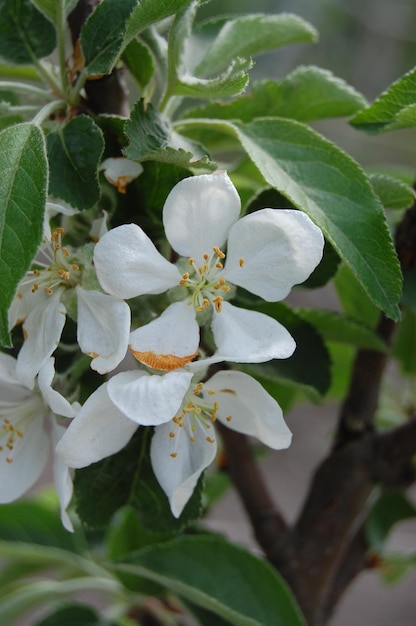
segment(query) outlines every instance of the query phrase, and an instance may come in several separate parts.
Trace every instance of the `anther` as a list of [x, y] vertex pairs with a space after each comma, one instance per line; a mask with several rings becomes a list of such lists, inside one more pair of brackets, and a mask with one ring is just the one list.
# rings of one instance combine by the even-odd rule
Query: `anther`
[[174, 432], [170, 432], [169, 435], [170, 438], [174, 438], [176, 436]]
[[231, 415], [226, 417], [226, 421], [229, 422], [232, 420], [232, 416]]
[[239, 261], [239, 265], [241, 269], [243, 267], [245, 262], [244, 258], [240, 258]]
[[214, 245], [213, 250], [218, 257], [224, 259], [225, 257], [225, 253], [221, 251], [219, 247], [215, 246]]
[[176, 458], [177, 457], [177, 453], [172, 453], [170, 455], [172, 458]]
[[213, 439], [210, 437], [206, 437], [206, 441], [209, 443], [214, 443], [214, 439]]
[[223, 298], [220, 296], [215, 297], [217, 298], [213, 298], [213, 302], [217, 313], [220, 313], [222, 309], [222, 304]]

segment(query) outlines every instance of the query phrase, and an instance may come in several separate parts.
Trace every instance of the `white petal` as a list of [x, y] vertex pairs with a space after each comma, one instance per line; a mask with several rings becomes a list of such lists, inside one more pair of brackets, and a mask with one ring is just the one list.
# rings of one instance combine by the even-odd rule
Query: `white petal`
[[86, 291], [77, 285], [78, 306], [77, 339], [82, 351], [92, 357], [91, 368], [101, 374], [111, 371], [121, 362], [127, 351], [130, 328], [130, 310], [128, 305], [122, 300], [117, 299], [112, 296], [95, 291]]
[[70, 467], [79, 468], [87, 466], [121, 450], [128, 442], [138, 426], [117, 409], [111, 401], [107, 392], [108, 383], [104, 383], [87, 400], [77, 415], [71, 422], [68, 428], [56, 447], [56, 452], [64, 463]]
[[110, 294], [123, 299], [127, 299], [145, 294], [159, 294], [178, 284], [182, 277], [178, 269], [160, 254], [150, 239], [137, 224], [125, 224], [109, 231], [101, 238], [95, 247], [94, 254], [94, 263], [98, 278], [103, 289]]
[[29, 272], [19, 285], [16, 293], [8, 312], [8, 319], [9, 329], [11, 329], [17, 324], [25, 320], [28, 315], [36, 306], [49, 297], [43, 289], [37, 289], [33, 291], [34, 282], [35, 284], [38, 279], [33, 273]]
[[0, 408], [7, 407], [14, 404], [21, 404], [31, 396], [31, 393], [27, 387], [23, 386], [16, 373], [16, 366], [17, 362], [15, 358], [5, 353], [0, 352]]
[[281, 449], [286, 448], [290, 445], [292, 435], [283, 418], [282, 410], [278, 404], [263, 388], [255, 379], [244, 373], [233, 371], [220, 371], [205, 383], [207, 389], [216, 391], [214, 398], [219, 404], [219, 409], [217, 415], [218, 419], [230, 429], [255, 437], [268, 446], [274, 449]]
[[49, 358], [41, 368], [38, 375], [38, 386], [46, 405], [50, 407], [50, 408], [55, 414], [66, 417], [74, 417], [75, 413], [75, 410], [65, 397], [51, 387], [52, 382], [55, 374], [54, 365], [54, 358]]
[[162, 424], [170, 420], [179, 410], [192, 378], [192, 373], [183, 371], [173, 371], [160, 376], [137, 371], [119, 373], [108, 382], [108, 393], [113, 403], [129, 418], [138, 424], [146, 426]]
[[60, 301], [61, 293], [57, 290], [49, 297], [37, 305], [28, 316], [23, 326], [24, 333], [26, 337], [17, 359], [17, 374], [20, 380], [29, 388], [33, 388], [34, 378], [42, 366], [57, 348], [65, 322], [66, 308]]
[[[292, 210], [263, 209], [243, 217], [231, 229], [229, 234], [226, 265], [224, 274], [230, 282], [244, 288], [268, 301], [277, 301], [285, 298], [293, 286], [305, 281], [321, 260], [323, 251], [324, 239], [321, 231], [309, 218], [306, 214], [300, 211]], [[241, 268], [240, 259], [245, 259]]]
[[[17, 499], [32, 487], [40, 476], [45, 466], [49, 456], [49, 439], [44, 429], [44, 419], [42, 415], [36, 415], [26, 424], [22, 438], [17, 439], [12, 453], [5, 447], [0, 453], [0, 503], [7, 503]], [[11, 458], [12, 462], [7, 462], [5, 458]]]
[[213, 174], [196, 176], [183, 179], [171, 191], [166, 200], [163, 211], [163, 221], [167, 238], [173, 248], [182, 256], [195, 258], [197, 265], [202, 264], [203, 253], [211, 254], [214, 245], [220, 248], [225, 244], [230, 227], [239, 217], [241, 206], [240, 199], [236, 190], [225, 171], [219, 171]]
[[127, 185], [134, 179], [138, 177], [143, 171], [142, 165], [123, 157], [116, 158], [106, 158], [101, 164], [99, 169], [104, 171], [104, 175], [107, 180], [118, 189], [118, 192], [125, 193]]
[[63, 204], [63, 200], [59, 203], [51, 202], [46, 202], [44, 218], [43, 236], [50, 240], [51, 238], [51, 230], [49, 222], [50, 222], [51, 218], [58, 214], [66, 215], [71, 216], [79, 212], [78, 210], [66, 204]]
[[[71, 521], [67, 512], [67, 507], [69, 506], [73, 492], [73, 485], [69, 469], [55, 453], [54, 456], [54, 466], [53, 470], [54, 476], [54, 480], [60, 504], [61, 520], [63, 525], [68, 531], [73, 532], [73, 526]], [[62, 437], [66, 431], [66, 429], [52, 420], [52, 436], [54, 448]]]
[[290, 357], [294, 351], [296, 346], [295, 342], [287, 330], [278, 322], [265, 314], [236, 307], [227, 302], [223, 302], [221, 312], [213, 315], [212, 328], [217, 349], [216, 357], [223, 356], [223, 360], [234, 362], [259, 363], [275, 359], [282, 359]]
[[[177, 519], [180, 515], [192, 494], [199, 477], [203, 471], [213, 460], [216, 454], [216, 446], [214, 430], [212, 429], [212, 434], [213, 443], [207, 442], [205, 429], [196, 421], [196, 432], [191, 432], [189, 420], [185, 418], [183, 428], [177, 429], [175, 439], [170, 436], [172, 429], [169, 423], [156, 428], [152, 438], [150, 452], [153, 469], [159, 483], [169, 499], [172, 513]], [[196, 441], [190, 441], [191, 434]], [[177, 454], [173, 458], [171, 454]]]
[[181, 367], [196, 357], [199, 343], [199, 326], [196, 320], [194, 308], [183, 301], [171, 304], [160, 317], [132, 332], [130, 336], [130, 348], [137, 360], [156, 370], [171, 370]]

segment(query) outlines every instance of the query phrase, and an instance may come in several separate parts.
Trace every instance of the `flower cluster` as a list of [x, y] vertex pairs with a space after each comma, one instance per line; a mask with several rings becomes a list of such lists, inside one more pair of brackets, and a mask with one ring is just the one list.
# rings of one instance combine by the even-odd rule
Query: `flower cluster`
[[[3, 420], [1, 454], [4, 458], [1, 502], [7, 502], [18, 497], [36, 481], [45, 464], [47, 441], [43, 425], [49, 420], [54, 450], [56, 480], [65, 527], [71, 528], [65, 509], [72, 495], [68, 468], [83, 468], [123, 449], [139, 426], [154, 427], [150, 451], [153, 470], [169, 501], [173, 515], [179, 518], [202, 472], [210, 465], [217, 453], [215, 422], [254, 437], [275, 450], [289, 446], [291, 435], [278, 404], [252, 376], [230, 368], [232, 363], [258, 363], [291, 357], [296, 345], [288, 331], [273, 318], [254, 310], [241, 308], [231, 302], [239, 287], [271, 303], [285, 298], [293, 286], [305, 281], [322, 258], [323, 234], [302, 211], [266, 208], [240, 217], [241, 199], [226, 172], [221, 172], [185, 178], [172, 189], [163, 207], [163, 226], [173, 257], [166, 259], [139, 225], [130, 223], [105, 231], [96, 243], [74, 251], [62, 245], [63, 229], [48, 230], [34, 267], [22, 281], [9, 313], [10, 328], [23, 321], [24, 342], [16, 360], [8, 355], [0, 354], [0, 415]], [[66, 316], [76, 321], [78, 348], [91, 358], [90, 366], [100, 374], [109, 374], [82, 405], [72, 404], [50, 386], [54, 375], [53, 355], [61, 340]], [[130, 307], [142, 297], [167, 293], [161, 301], [169, 304], [133, 329]], [[118, 163], [114, 177], [125, 190], [122, 166]], [[72, 418], [65, 430], [57, 416]]]

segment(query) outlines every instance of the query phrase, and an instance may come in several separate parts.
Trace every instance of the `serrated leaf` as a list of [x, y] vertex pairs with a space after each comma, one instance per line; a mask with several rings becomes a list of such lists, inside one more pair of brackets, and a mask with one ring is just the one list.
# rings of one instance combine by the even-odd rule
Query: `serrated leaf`
[[160, 584], [195, 604], [211, 611], [237, 626], [305, 626], [305, 623], [286, 585], [268, 563], [218, 537], [212, 536], [183, 536], [162, 545], [141, 550], [129, 557], [128, 562], [118, 565], [119, 570], [147, 578]]
[[85, 65], [90, 75], [109, 74], [112, 70], [120, 55], [125, 44], [125, 36], [127, 21], [137, 3], [137, 0], [102, 0], [95, 9], [82, 27], [80, 36], [82, 49], [85, 60]]
[[153, 107], [149, 102], [146, 106], [144, 100], [140, 99], [135, 105], [131, 113], [130, 118], [125, 125], [125, 133], [129, 141], [129, 145], [123, 151], [125, 156], [130, 159], [139, 161], [145, 159], [148, 154], [159, 149], [167, 147], [170, 130], [167, 122]]
[[152, 470], [149, 455], [149, 429], [140, 428], [122, 451], [88, 467], [76, 471], [74, 483], [77, 505], [77, 511], [83, 523], [93, 528], [101, 528], [107, 525], [117, 510], [129, 504], [135, 509], [143, 526], [157, 532], [170, 534], [177, 531], [191, 523], [201, 515], [201, 480], [179, 519], [172, 516], [167, 498], [158, 483]]
[[300, 121], [307, 122], [321, 119], [347, 116], [351, 115], [365, 104], [364, 98], [341, 79], [336, 77], [327, 70], [313, 66], [301, 66], [285, 78], [281, 83], [271, 80], [265, 80], [253, 82], [250, 92], [244, 94], [232, 102], [212, 103], [187, 111], [185, 117], [210, 117], [222, 119], [237, 119], [244, 122], [249, 122], [257, 117], [273, 116], [286, 117]]
[[42, 58], [52, 53], [56, 45], [55, 29], [49, 21], [37, 9], [29, 0], [0, 0], [0, 54], [2, 58], [17, 64], [33, 64], [33, 58]]
[[383, 174], [370, 174], [369, 178], [374, 190], [384, 207], [388, 209], [405, 209], [411, 207], [415, 199], [415, 192], [412, 187], [397, 179]]
[[297, 314], [315, 327], [326, 341], [330, 341], [338, 343], [343, 343], [360, 348], [364, 348], [382, 352], [386, 352], [386, 344], [378, 337], [374, 331], [356, 320], [334, 311], [313, 309], [305, 309], [301, 308], [296, 310]]
[[30, 0], [43, 14], [47, 18], [53, 23], [56, 23], [58, 9], [64, 16], [68, 16], [70, 12], [74, 9], [78, 1], [79, 0]]
[[416, 124], [416, 68], [414, 68], [396, 81], [386, 90], [369, 106], [356, 114], [350, 121], [354, 127], [372, 133], [378, 133], [401, 128], [414, 127]]
[[128, 21], [126, 35], [126, 42], [128, 42], [149, 26], [174, 14], [190, 3], [191, 0], [141, 0], [137, 5], [134, 10]]
[[0, 133], [0, 170], [2, 174], [0, 180], [0, 273], [1, 279], [0, 302], [0, 343], [10, 347], [7, 313], [19, 282], [29, 268], [42, 239], [43, 219], [47, 194], [48, 170], [44, 137], [42, 131], [36, 126], [29, 123], [22, 123], [7, 128]]
[[315, 221], [341, 257], [349, 266], [375, 304], [394, 320], [399, 319], [398, 303], [401, 293], [401, 275], [399, 265], [381, 206], [362, 170], [353, 160], [334, 145], [310, 129], [294, 121], [270, 118], [256, 121], [246, 125], [236, 124], [238, 135], [243, 146], [270, 185], [275, 187]]
[[82, 115], [71, 120], [56, 132], [50, 134], [47, 139], [48, 156], [50, 165], [50, 172], [49, 193], [64, 200], [76, 208], [82, 210], [90, 208], [99, 200], [100, 192], [97, 173], [104, 147], [104, 142], [101, 130], [89, 117]]
[[195, 70], [195, 74], [199, 76], [211, 75], [225, 68], [237, 57], [249, 57], [295, 43], [313, 42], [317, 40], [317, 31], [308, 23], [295, 15], [282, 13], [278, 15], [268, 14], [258, 14], [242, 16], [226, 21], [218, 35], [205, 54], [203, 59]]
[[393, 490], [382, 493], [373, 506], [367, 519], [365, 529], [368, 542], [371, 549], [377, 551], [381, 550], [385, 541], [394, 525], [403, 520], [416, 517], [416, 509], [403, 492]]

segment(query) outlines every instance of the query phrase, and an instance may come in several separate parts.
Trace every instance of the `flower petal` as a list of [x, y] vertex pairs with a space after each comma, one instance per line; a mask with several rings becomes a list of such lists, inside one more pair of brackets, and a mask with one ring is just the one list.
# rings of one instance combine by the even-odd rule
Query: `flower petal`
[[160, 376], [138, 371], [121, 372], [109, 380], [108, 387], [109, 396], [118, 409], [137, 424], [146, 426], [157, 425], [167, 422], [179, 411], [184, 397], [189, 387], [192, 377], [192, 373], [183, 371], [173, 371]]
[[324, 239], [321, 231], [309, 218], [305, 213], [295, 210], [264, 209], [245, 216], [232, 226], [229, 234], [226, 264], [224, 272], [227, 281], [244, 288], [268, 301], [277, 301], [285, 298], [293, 286], [305, 281], [321, 260], [323, 251]]
[[[150, 451], [152, 466], [157, 479], [169, 500], [172, 513], [177, 519], [180, 515], [192, 494], [199, 477], [203, 471], [215, 458], [217, 448], [213, 432], [211, 444], [207, 441], [205, 429], [196, 421], [196, 432], [191, 431], [190, 419], [185, 418], [183, 428], [177, 428], [175, 438], [171, 437], [172, 425], [168, 423], [157, 427], [152, 438]], [[191, 442], [191, 436], [195, 440]]]
[[142, 363], [156, 370], [172, 370], [183, 366], [196, 357], [198, 352], [199, 338], [199, 326], [196, 321], [194, 308], [183, 301], [171, 304], [160, 317], [130, 333], [130, 348], [136, 359]]
[[45, 300], [41, 301], [29, 314], [23, 326], [25, 340], [17, 358], [17, 374], [20, 380], [29, 388], [33, 388], [34, 378], [37, 374], [42, 366], [55, 350], [58, 345], [65, 322], [66, 309], [64, 305], [60, 302], [61, 292], [57, 290]]
[[101, 460], [121, 450], [128, 442], [138, 426], [117, 409], [111, 401], [107, 392], [108, 383], [104, 383], [86, 401], [77, 415], [72, 421], [56, 447], [56, 452], [62, 461], [69, 467], [78, 468], [84, 467]]
[[163, 211], [163, 221], [167, 238], [174, 250], [183, 256], [195, 258], [197, 265], [202, 265], [204, 252], [210, 254], [214, 246], [221, 248], [226, 241], [229, 229], [238, 218], [241, 207], [240, 199], [234, 186], [225, 171], [219, 171], [212, 174], [195, 176], [183, 179], [172, 189], [166, 200]]
[[222, 360], [227, 360], [233, 362], [260, 363], [276, 358], [283, 359], [291, 356], [296, 346], [295, 342], [287, 330], [278, 322], [265, 314], [236, 307], [227, 302], [223, 302], [221, 312], [213, 315], [212, 328], [217, 349], [216, 360], [222, 355]]
[[[32, 420], [28, 421], [25, 427], [23, 437], [19, 438], [15, 444], [14, 449], [11, 454], [6, 448], [0, 452], [1, 473], [0, 490], [0, 503], [7, 503], [16, 500], [33, 486], [40, 476], [45, 466], [49, 456], [49, 438], [44, 428], [44, 422], [43, 415], [34, 415]], [[5, 461], [8, 457], [11, 461]]]
[[14, 404], [16, 405], [21, 404], [31, 397], [31, 392], [24, 386], [18, 378], [16, 372], [16, 366], [17, 362], [15, 358], [5, 353], [0, 352], [0, 408], [5, 408]]
[[55, 374], [54, 365], [54, 358], [49, 358], [41, 368], [38, 375], [38, 383], [39, 389], [46, 404], [55, 414], [67, 417], [74, 417], [75, 411], [67, 399], [51, 387], [52, 382]]
[[[54, 465], [53, 469], [55, 485], [60, 503], [61, 521], [66, 530], [73, 532], [73, 526], [71, 521], [67, 512], [67, 507], [69, 506], [73, 492], [73, 485], [69, 469], [55, 453], [54, 456]], [[66, 429], [52, 420], [52, 438], [55, 449], [55, 447], [66, 431]]]
[[115, 228], [106, 233], [98, 242], [94, 250], [94, 262], [98, 278], [103, 289], [110, 294], [123, 299], [127, 299], [145, 294], [159, 294], [178, 284], [182, 277], [178, 269], [160, 254], [150, 239], [137, 224], [126, 224]]
[[141, 164], [122, 157], [117, 157], [115, 158], [107, 158], [100, 165], [99, 170], [103, 170], [105, 178], [113, 185], [115, 186], [120, 193], [125, 193], [127, 185], [134, 179], [138, 177], [143, 172], [143, 168]]
[[280, 449], [287, 448], [291, 442], [292, 435], [283, 418], [282, 410], [278, 404], [263, 388], [255, 379], [245, 373], [234, 371], [222, 371], [217, 373], [205, 383], [206, 388], [215, 392], [215, 399], [219, 405], [217, 416], [220, 421], [230, 429], [255, 437], [268, 446], [274, 449]]
[[77, 339], [82, 351], [92, 357], [91, 368], [101, 374], [111, 371], [121, 362], [127, 351], [130, 328], [130, 310], [128, 305], [122, 300], [117, 299], [112, 296], [95, 291], [86, 291], [77, 285], [78, 307]]

